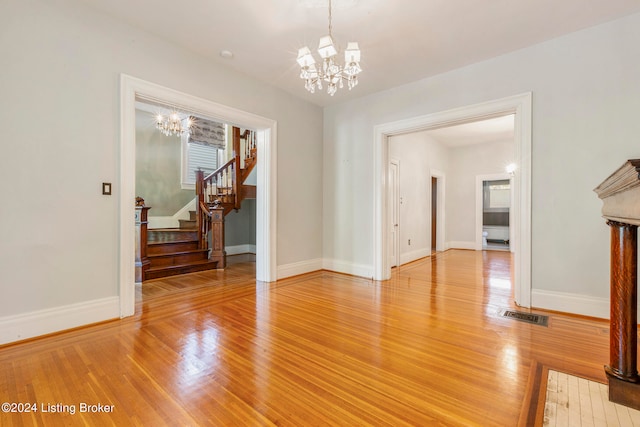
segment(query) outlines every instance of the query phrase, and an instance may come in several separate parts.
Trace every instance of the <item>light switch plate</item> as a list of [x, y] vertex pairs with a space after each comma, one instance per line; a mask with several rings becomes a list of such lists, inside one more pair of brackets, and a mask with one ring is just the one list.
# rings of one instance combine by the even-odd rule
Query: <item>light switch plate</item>
[[111, 195], [111, 188], [112, 184], [110, 183], [102, 183], [102, 194], [105, 195]]

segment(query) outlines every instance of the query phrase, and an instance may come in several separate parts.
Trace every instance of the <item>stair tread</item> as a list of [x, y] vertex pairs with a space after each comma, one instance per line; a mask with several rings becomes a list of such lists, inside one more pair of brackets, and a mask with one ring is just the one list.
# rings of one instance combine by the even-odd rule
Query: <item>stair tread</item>
[[175, 227], [173, 228], [160, 228], [148, 229], [148, 231], [157, 232], [173, 232], [190, 231], [183, 228]]

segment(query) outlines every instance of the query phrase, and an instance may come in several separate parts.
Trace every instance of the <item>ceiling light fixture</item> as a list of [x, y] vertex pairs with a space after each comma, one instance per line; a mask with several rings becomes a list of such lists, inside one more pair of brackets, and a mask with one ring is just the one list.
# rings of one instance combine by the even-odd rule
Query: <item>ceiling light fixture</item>
[[191, 117], [181, 118], [179, 114], [175, 111], [166, 116], [159, 114], [156, 117], [156, 126], [160, 131], [160, 132], [166, 136], [180, 136], [185, 133], [189, 133], [191, 125], [193, 124]]
[[305, 82], [305, 87], [309, 92], [314, 93], [316, 88], [319, 90], [323, 90], [323, 82], [327, 83], [327, 93], [332, 96], [337, 92], [338, 87], [343, 88], [343, 81], [346, 79], [349, 91], [358, 84], [358, 75], [362, 70], [360, 66], [360, 51], [357, 42], [349, 42], [345, 51], [345, 60], [344, 67], [336, 62], [337, 50], [333, 43], [332, 32], [332, 15], [331, 0], [329, 0], [328, 11], [329, 11], [328, 18], [329, 23], [328, 30], [328, 35], [321, 38], [319, 44], [318, 53], [322, 59], [322, 66], [318, 69], [315, 64], [316, 62], [307, 46], [299, 49], [298, 54], [297, 61], [301, 68], [300, 76]]
[[226, 50], [221, 50], [219, 54], [220, 54], [221, 57], [227, 59], [232, 59], [234, 56], [233, 52], [225, 49]]

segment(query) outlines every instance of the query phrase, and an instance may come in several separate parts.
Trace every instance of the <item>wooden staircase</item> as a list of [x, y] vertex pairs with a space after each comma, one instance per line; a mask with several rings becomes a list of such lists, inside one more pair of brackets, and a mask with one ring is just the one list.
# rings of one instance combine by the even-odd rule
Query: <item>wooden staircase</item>
[[206, 177], [202, 171], [196, 171], [196, 211], [190, 212], [189, 220], [180, 220], [180, 228], [158, 229], [146, 229], [146, 215], [149, 208], [144, 206], [144, 200], [137, 201], [137, 209], [141, 210], [142, 220], [137, 222], [138, 234], [136, 252], [136, 282], [169, 276], [226, 267], [226, 254], [224, 250], [224, 218], [230, 211], [239, 209], [244, 199], [256, 197], [256, 185], [244, 185], [245, 181], [257, 163], [257, 152], [254, 132], [248, 130], [242, 133], [239, 128], [233, 127], [233, 157], [228, 162]]
[[158, 229], [147, 230], [147, 253], [150, 263], [149, 267], [146, 271], [145, 280], [205, 270], [216, 269], [218, 263], [209, 259], [209, 248], [199, 248], [199, 239], [196, 226], [195, 211], [191, 211], [191, 220], [180, 220], [180, 228]]
[[256, 198], [256, 185], [245, 185], [245, 181], [257, 164], [257, 148], [255, 132], [247, 130], [241, 133], [239, 128], [233, 126], [232, 130], [233, 156], [229, 161], [205, 178], [202, 171], [196, 171], [196, 182], [197, 208], [196, 217], [199, 234], [203, 240], [211, 234], [211, 258], [218, 260], [218, 268], [226, 268], [226, 256], [224, 240], [224, 218], [230, 211], [240, 209], [243, 199]]

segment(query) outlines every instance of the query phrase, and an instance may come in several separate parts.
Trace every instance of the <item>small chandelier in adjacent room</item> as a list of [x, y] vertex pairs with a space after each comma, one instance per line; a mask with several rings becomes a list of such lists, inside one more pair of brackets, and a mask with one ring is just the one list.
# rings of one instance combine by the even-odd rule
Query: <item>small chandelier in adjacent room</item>
[[322, 59], [322, 65], [316, 69], [316, 62], [308, 47], [300, 48], [298, 54], [297, 61], [301, 68], [300, 76], [305, 82], [305, 87], [309, 92], [314, 93], [316, 88], [319, 90], [323, 90], [323, 81], [327, 86], [327, 93], [332, 96], [337, 92], [338, 87], [342, 88], [345, 80], [349, 89], [350, 90], [358, 84], [358, 75], [362, 70], [360, 66], [360, 51], [357, 42], [349, 42], [345, 51], [345, 61], [344, 66], [336, 62], [337, 50], [333, 43], [332, 34], [332, 27], [331, 0], [329, 0], [329, 18], [328, 35], [321, 38], [319, 44], [318, 53]]
[[156, 117], [156, 126], [160, 131], [160, 132], [166, 136], [180, 136], [185, 133], [188, 133], [192, 124], [192, 120], [191, 117], [183, 118], [175, 111], [166, 116], [159, 114]]

